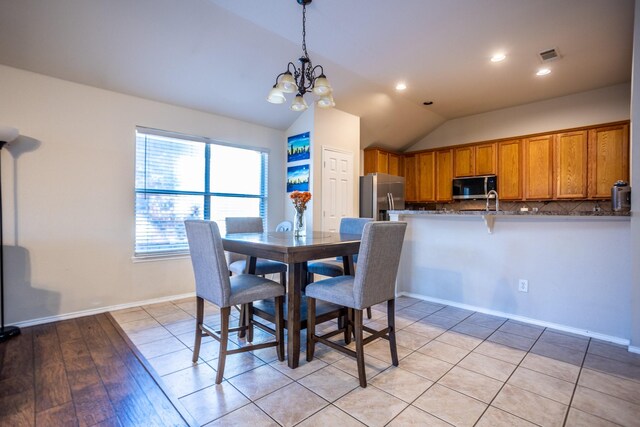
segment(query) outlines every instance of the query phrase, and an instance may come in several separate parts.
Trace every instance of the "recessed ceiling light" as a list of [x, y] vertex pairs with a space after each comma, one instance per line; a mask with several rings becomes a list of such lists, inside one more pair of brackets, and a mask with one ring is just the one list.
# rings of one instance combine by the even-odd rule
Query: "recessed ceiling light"
[[398, 82], [400, 83], [397, 83], [395, 89], [398, 91], [403, 91], [407, 89], [407, 87], [406, 83], [402, 82]]
[[506, 55], [503, 53], [495, 53], [491, 58], [491, 62], [500, 62], [506, 59]]
[[551, 73], [551, 70], [548, 68], [540, 68], [536, 73], [537, 76], [543, 76], [547, 75]]

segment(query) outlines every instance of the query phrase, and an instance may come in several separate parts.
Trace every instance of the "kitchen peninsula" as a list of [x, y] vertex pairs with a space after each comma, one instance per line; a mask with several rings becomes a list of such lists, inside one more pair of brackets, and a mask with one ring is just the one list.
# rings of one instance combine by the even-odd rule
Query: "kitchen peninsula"
[[[559, 212], [547, 211], [504, 211], [488, 213], [484, 211], [443, 211], [404, 210], [390, 212], [392, 220], [406, 221], [408, 225], [398, 276], [398, 292], [408, 295], [529, 322], [626, 344], [631, 329], [631, 297], [630, 216], [629, 212], [593, 211]], [[518, 287], [520, 279], [528, 280], [528, 292], [519, 292]], [[493, 228], [488, 231], [488, 223], [493, 222]]]

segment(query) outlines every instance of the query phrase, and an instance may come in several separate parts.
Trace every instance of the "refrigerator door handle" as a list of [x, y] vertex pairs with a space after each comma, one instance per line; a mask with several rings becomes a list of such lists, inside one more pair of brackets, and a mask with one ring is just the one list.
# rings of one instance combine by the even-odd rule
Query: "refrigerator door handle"
[[389, 206], [390, 210], [395, 210], [394, 202], [393, 198], [393, 194], [389, 192], [387, 195], [389, 202]]

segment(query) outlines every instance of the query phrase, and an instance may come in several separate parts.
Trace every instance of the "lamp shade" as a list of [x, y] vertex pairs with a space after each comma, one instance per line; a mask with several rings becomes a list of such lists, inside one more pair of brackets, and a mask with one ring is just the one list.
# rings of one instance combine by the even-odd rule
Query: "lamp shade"
[[298, 87], [295, 80], [293, 76], [290, 72], [286, 72], [281, 78], [277, 86], [278, 89], [285, 93], [293, 93], [297, 91]]
[[294, 111], [298, 112], [306, 110], [308, 106], [302, 95], [298, 94], [293, 101], [290, 108]]
[[324, 96], [329, 94], [333, 91], [326, 77], [323, 73], [315, 80], [313, 90], [314, 94], [320, 96]]
[[270, 91], [267, 98], [267, 101], [271, 103], [277, 104], [281, 104], [285, 102], [285, 97], [281, 90], [274, 86]]
[[18, 137], [19, 133], [18, 129], [11, 127], [0, 125], [0, 142], [6, 142], [6, 143], [10, 142], [14, 140]]
[[335, 106], [335, 103], [332, 95], [328, 93], [328, 95], [322, 97], [317, 100], [316, 105], [321, 108], [331, 108]]

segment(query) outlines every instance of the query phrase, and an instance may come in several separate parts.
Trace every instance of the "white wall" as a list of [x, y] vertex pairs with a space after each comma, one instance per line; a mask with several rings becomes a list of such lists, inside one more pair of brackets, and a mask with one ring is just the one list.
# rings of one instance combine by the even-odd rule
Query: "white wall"
[[[496, 217], [493, 234], [488, 233], [481, 216], [459, 215], [417, 215], [413, 216], [400, 216], [400, 220], [409, 222], [398, 277], [399, 291], [466, 305], [479, 309], [495, 311], [611, 337], [628, 340], [630, 335], [631, 308], [628, 302], [632, 286], [630, 252], [624, 249], [630, 246], [630, 221], [628, 217], [589, 218], [549, 216], [523, 217]], [[529, 293], [518, 292], [518, 279], [528, 279]]]
[[134, 263], [132, 259], [134, 244], [134, 169], [136, 125], [202, 136], [238, 144], [268, 148], [270, 152], [269, 217], [273, 227], [283, 217], [284, 173], [282, 163], [285, 153], [284, 132], [236, 120], [84, 86], [0, 65], [0, 93], [4, 94], [0, 107], [0, 123], [18, 128], [22, 136], [12, 146], [2, 151], [2, 185], [4, 201], [6, 321], [11, 323], [190, 292], [194, 290], [192, 273], [189, 259]]
[[629, 120], [630, 84], [626, 83], [590, 91], [480, 114], [447, 121], [406, 151], [410, 151], [491, 140], [597, 124], [625, 120]]

